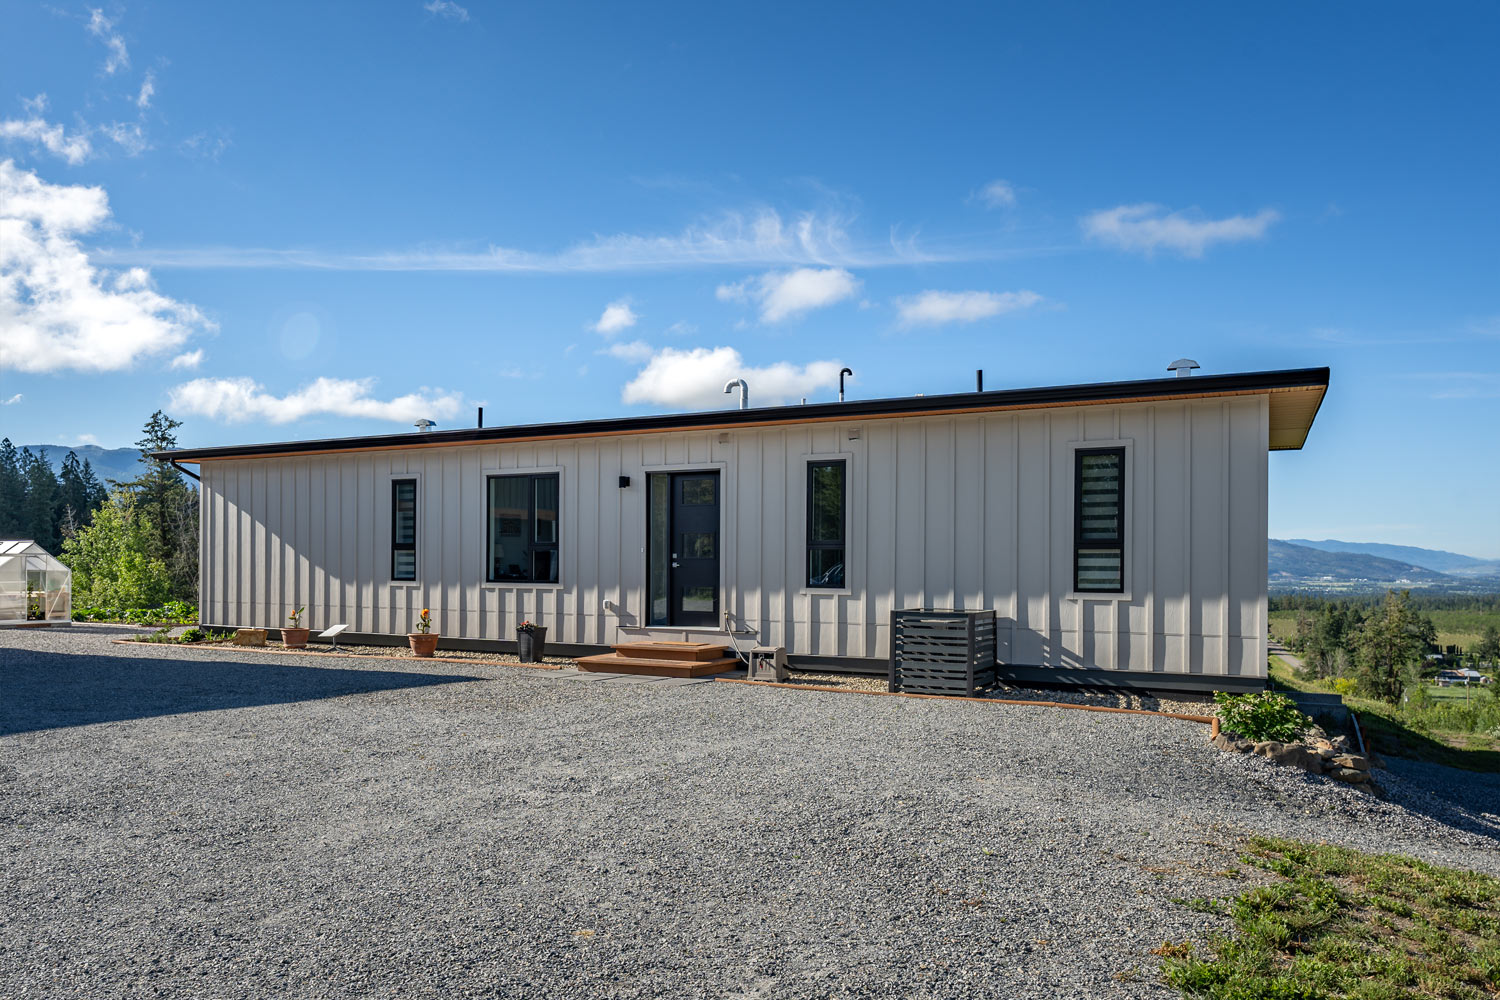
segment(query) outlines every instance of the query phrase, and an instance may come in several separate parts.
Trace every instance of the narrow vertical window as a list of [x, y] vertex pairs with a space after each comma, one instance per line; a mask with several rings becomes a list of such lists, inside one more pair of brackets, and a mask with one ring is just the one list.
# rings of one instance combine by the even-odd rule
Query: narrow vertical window
[[809, 462], [807, 483], [808, 495], [807, 524], [807, 585], [811, 588], [842, 589], [846, 584], [846, 462], [840, 461]]
[[1076, 592], [1120, 593], [1124, 590], [1123, 572], [1124, 558], [1124, 482], [1125, 450], [1121, 448], [1079, 450], [1075, 451], [1075, 527], [1074, 552], [1075, 574], [1074, 588]]
[[488, 516], [489, 582], [555, 582], [559, 579], [558, 548], [560, 532], [559, 521], [559, 476], [554, 474], [491, 476], [488, 480]]
[[392, 480], [392, 558], [391, 579], [398, 581], [414, 581], [416, 577], [417, 484], [415, 479]]

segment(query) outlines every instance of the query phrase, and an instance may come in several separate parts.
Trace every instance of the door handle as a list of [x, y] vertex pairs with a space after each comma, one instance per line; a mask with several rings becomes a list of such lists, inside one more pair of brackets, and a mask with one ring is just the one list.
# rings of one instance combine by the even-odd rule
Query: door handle
[[679, 562], [674, 561], [670, 564], [672, 568], [679, 568], [680, 566]]

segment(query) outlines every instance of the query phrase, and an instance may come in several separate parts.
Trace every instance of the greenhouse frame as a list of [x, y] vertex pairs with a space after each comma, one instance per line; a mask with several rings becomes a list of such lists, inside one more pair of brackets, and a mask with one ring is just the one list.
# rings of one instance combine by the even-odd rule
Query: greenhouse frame
[[0, 627], [71, 623], [71, 571], [36, 542], [29, 540], [0, 540]]

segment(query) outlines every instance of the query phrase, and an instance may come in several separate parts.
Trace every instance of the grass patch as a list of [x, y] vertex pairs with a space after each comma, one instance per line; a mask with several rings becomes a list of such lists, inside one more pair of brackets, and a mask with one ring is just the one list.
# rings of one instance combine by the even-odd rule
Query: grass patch
[[[1487, 734], [1445, 729], [1431, 723], [1431, 719], [1442, 717], [1435, 711], [1388, 705], [1384, 702], [1345, 694], [1344, 703], [1357, 714], [1367, 745], [1380, 754], [1433, 763], [1474, 771], [1500, 773], [1500, 750], [1495, 749], [1495, 740]], [[1324, 681], [1299, 679], [1281, 657], [1271, 656], [1269, 672], [1273, 688], [1304, 692], [1328, 693], [1332, 690]], [[1445, 700], [1439, 705], [1454, 705]]]
[[1484, 875], [1439, 867], [1396, 855], [1368, 855], [1351, 849], [1271, 838], [1253, 838], [1241, 861], [1272, 875], [1271, 882], [1226, 901], [1235, 933], [1215, 937], [1204, 950], [1191, 945], [1165, 943], [1153, 952], [1163, 955], [1165, 980], [1187, 996], [1223, 1000], [1286, 1000], [1434, 998], [1445, 1000], [1479, 1000], [1500, 994], [1500, 880]]

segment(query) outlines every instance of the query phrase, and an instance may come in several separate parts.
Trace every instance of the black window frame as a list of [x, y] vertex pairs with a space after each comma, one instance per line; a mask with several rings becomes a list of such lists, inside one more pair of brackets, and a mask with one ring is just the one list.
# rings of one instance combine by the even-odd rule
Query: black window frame
[[[1100, 594], [1122, 594], [1127, 592], [1126, 567], [1126, 501], [1127, 449], [1122, 446], [1074, 449], [1074, 488], [1073, 589], [1075, 593]], [[1117, 455], [1119, 472], [1116, 497], [1117, 509], [1117, 528], [1113, 540], [1083, 537], [1083, 464], [1086, 456]], [[1080, 556], [1088, 552], [1117, 549], [1119, 553], [1119, 587], [1085, 587], [1080, 580]]]
[[[806, 588], [818, 590], [846, 590], [849, 586], [848, 547], [848, 461], [844, 459], [817, 459], [806, 462], [806, 550], [804, 563]], [[815, 468], [836, 466], [840, 467], [839, 536], [837, 540], [818, 540], [814, 538], [814, 510]], [[814, 550], [838, 549], [843, 551], [843, 580], [836, 584], [814, 582], [811, 555]]]
[[[419, 525], [419, 480], [415, 477], [392, 477], [391, 482], [391, 548], [390, 577], [393, 582], [415, 582], [418, 574], [418, 553], [417, 540]], [[412, 519], [411, 541], [407, 543], [398, 541], [398, 523], [399, 511], [398, 490], [407, 485], [411, 486]], [[397, 554], [409, 551], [412, 555], [410, 576], [402, 576], [397, 569]]]
[[[486, 583], [497, 585], [534, 585], [555, 586], [561, 583], [560, 543], [562, 532], [561, 509], [562, 505], [561, 476], [558, 471], [539, 473], [496, 473], [485, 476], [485, 500], [486, 538], [485, 547]], [[526, 480], [528, 511], [527, 519], [528, 529], [525, 564], [529, 575], [524, 579], [513, 577], [499, 578], [495, 576], [493, 541], [494, 517], [491, 507], [491, 482], [498, 479]], [[557, 507], [555, 514], [555, 538], [549, 542], [537, 542], [536, 537], [536, 487], [538, 481], [551, 479], [556, 485]], [[553, 552], [553, 564], [557, 570], [557, 580], [536, 580], [534, 552], [541, 550]]]

